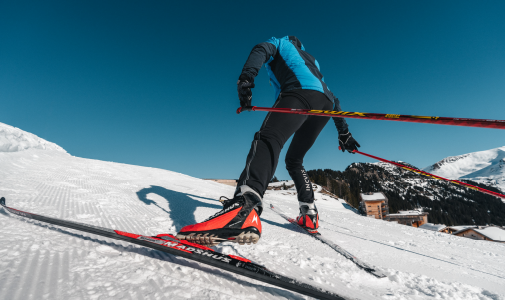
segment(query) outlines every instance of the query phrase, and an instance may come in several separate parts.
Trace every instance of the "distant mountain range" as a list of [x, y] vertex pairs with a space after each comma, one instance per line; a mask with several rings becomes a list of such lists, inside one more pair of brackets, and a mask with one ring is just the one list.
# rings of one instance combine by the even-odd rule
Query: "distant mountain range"
[[493, 186], [505, 193], [505, 146], [498, 148], [455, 156], [448, 157], [424, 169], [424, 171], [443, 177], [450, 179], [467, 179]]
[[[499, 198], [443, 181], [429, 178], [382, 162], [376, 163], [353, 163], [343, 171], [336, 171], [328, 169], [307, 171], [312, 181], [325, 187], [338, 196], [345, 199], [354, 207], [359, 208], [359, 193], [382, 191], [388, 197], [390, 213], [395, 213], [401, 210], [420, 208], [429, 213], [428, 221], [432, 223], [439, 223], [447, 225], [496, 225], [505, 226], [505, 203]], [[499, 148], [446, 158], [435, 164], [424, 170], [449, 179], [456, 179], [497, 192], [502, 193], [505, 188], [505, 147]], [[401, 163], [414, 167], [407, 163]]]

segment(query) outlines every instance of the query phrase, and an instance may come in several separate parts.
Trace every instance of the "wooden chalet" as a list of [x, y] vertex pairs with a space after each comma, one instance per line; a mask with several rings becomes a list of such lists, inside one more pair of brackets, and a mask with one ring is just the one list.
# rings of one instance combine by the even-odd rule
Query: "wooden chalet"
[[203, 179], [205, 180], [212, 181], [228, 185], [233, 186], [237, 186], [238, 179]]
[[411, 211], [400, 211], [396, 214], [390, 214], [389, 216], [389, 220], [392, 221], [398, 222], [400, 224], [416, 227], [419, 227], [428, 222], [427, 218], [428, 214], [427, 212], [417, 211], [418, 210], [413, 210]]
[[476, 227], [469, 227], [458, 231], [453, 234], [455, 235], [472, 239], [479, 240], [493, 241], [496, 242], [505, 243], [505, 229], [495, 226], [478, 226]]
[[369, 193], [360, 193], [360, 210], [365, 213], [367, 217], [373, 217], [371, 218], [381, 219], [389, 221], [389, 213], [388, 200], [386, 196], [381, 192], [371, 192]]

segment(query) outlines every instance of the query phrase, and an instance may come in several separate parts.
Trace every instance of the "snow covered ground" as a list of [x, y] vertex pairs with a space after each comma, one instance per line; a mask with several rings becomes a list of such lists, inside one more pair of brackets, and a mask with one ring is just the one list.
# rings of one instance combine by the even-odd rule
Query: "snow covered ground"
[[[378, 267], [387, 273], [388, 278], [378, 279], [360, 269], [327, 246], [300, 231], [267, 207], [270, 202], [296, 217], [298, 211], [295, 190], [267, 191], [265, 198], [266, 207], [262, 215], [263, 234], [258, 244], [242, 246], [230, 243], [222, 244], [215, 250], [248, 258], [273, 270], [341, 294], [362, 299], [505, 299], [505, 244], [473, 240], [396, 224], [359, 216], [344, 202], [316, 192], [322, 234], [366, 262]], [[296, 293], [147, 248], [13, 216], [0, 208], [0, 299], [273, 299], [307, 299]], [[174, 233], [183, 226], [203, 220], [220, 209], [219, 196], [233, 196], [233, 187], [165, 170], [74, 157], [62, 151], [28, 148], [22, 151], [0, 152], [0, 196], [6, 197], [8, 206], [44, 215], [142, 234]]]

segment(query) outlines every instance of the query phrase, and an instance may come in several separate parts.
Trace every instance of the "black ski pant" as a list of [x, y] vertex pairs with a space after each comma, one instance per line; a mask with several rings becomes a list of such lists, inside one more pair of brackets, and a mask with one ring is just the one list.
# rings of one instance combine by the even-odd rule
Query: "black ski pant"
[[[266, 117], [259, 131], [255, 133], [251, 148], [247, 157], [246, 165], [238, 181], [238, 186], [247, 185], [263, 196], [270, 181], [275, 173], [280, 153], [286, 141], [294, 134], [292, 141], [287, 152], [285, 160], [287, 169], [297, 189], [299, 201], [310, 203], [314, 201], [314, 196], [311, 183], [303, 165], [304, 156], [314, 143], [321, 131], [330, 119], [329, 117], [314, 116], [269, 112]], [[333, 104], [323, 93], [312, 90], [299, 90], [282, 93], [273, 107], [282, 108], [310, 109], [319, 110], [329, 110], [333, 109]]]

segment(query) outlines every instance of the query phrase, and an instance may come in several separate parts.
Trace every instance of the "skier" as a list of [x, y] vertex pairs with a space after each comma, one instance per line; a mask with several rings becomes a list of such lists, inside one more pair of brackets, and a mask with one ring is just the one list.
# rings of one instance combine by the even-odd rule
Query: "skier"
[[[262, 198], [270, 180], [274, 175], [281, 150], [285, 142], [294, 134], [294, 136], [285, 158], [286, 167], [295, 185], [298, 195], [300, 213], [296, 222], [310, 230], [316, 230], [318, 226], [318, 212], [314, 202], [314, 193], [308, 176], [302, 164], [304, 156], [311, 147], [325, 125], [329, 121], [329, 117], [276, 113], [268, 113], [259, 131], [255, 133], [251, 148], [246, 161], [246, 165], [238, 181], [237, 188], [232, 199], [221, 199], [224, 208], [203, 222], [183, 227], [177, 235], [178, 238], [208, 246], [212, 246], [227, 241], [250, 244], [258, 241], [261, 235], [261, 223], [259, 217], [263, 211]], [[242, 70], [237, 83], [238, 95], [242, 109], [246, 110], [251, 106], [252, 94], [251, 88], [255, 86], [254, 79], [264, 63], [275, 90], [276, 101], [273, 107], [286, 108], [341, 111], [339, 102], [325, 84], [317, 60], [307, 52], [299, 39], [293, 35], [281, 38], [272, 38], [255, 46], [252, 50]], [[346, 121], [342, 118], [333, 118], [339, 134], [339, 144], [343, 151], [351, 152], [361, 146], [350, 134]]]

